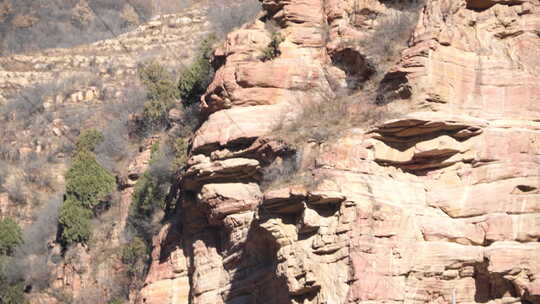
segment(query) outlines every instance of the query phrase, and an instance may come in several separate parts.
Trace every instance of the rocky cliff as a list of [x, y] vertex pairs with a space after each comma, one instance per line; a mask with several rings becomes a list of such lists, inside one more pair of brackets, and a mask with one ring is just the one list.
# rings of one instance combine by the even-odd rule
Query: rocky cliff
[[[536, 0], [502, 1], [481, 0], [408, 2], [335, 0], [263, 0], [263, 11], [256, 21], [230, 33], [214, 54], [215, 77], [200, 102], [206, 118], [192, 140], [188, 166], [179, 180], [180, 195], [175, 216], [154, 239], [151, 268], [140, 296], [147, 303], [540, 303], [540, 3]], [[280, 125], [292, 122], [325, 127], [324, 115], [317, 121], [295, 121], [306, 108], [328, 103], [323, 114], [332, 115], [346, 99], [350, 108], [337, 122], [343, 128], [321, 141], [314, 134], [293, 147], [275, 132]], [[268, 168], [294, 166], [297, 171], [287, 182], [266, 186]], [[404, 24], [386, 21], [406, 13], [413, 15], [415, 27], [404, 37], [391, 36]], [[376, 59], [398, 38], [405, 38], [407, 44], [391, 62]], [[366, 107], [384, 115], [373, 121], [361, 109]], [[340, 124], [341, 120], [355, 118], [359, 123]], [[373, 44], [383, 44], [379, 51], [373, 51]]]

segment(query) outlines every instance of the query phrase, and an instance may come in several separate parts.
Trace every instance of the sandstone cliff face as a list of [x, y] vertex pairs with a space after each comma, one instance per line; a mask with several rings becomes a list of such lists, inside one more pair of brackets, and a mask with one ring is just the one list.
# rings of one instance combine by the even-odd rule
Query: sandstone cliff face
[[[540, 303], [540, 54], [540, 3], [536, 1], [428, 1], [419, 8], [420, 15], [408, 46], [395, 66], [376, 84], [378, 97], [390, 108], [406, 104], [407, 112], [398, 113], [398, 118], [363, 128], [351, 128], [328, 143], [304, 143], [301, 170], [310, 170], [318, 182], [310, 188], [294, 182], [278, 189], [261, 190], [261, 169], [287, 153], [286, 146], [268, 138], [282, 116], [293, 115], [300, 108], [346, 86], [347, 77], [353, 72], [368, 80], [370, 69], [364, 47], [350, 43], [364, 40], [380, 19], [396, 11], [388, 2], [336, 0], [265, 0], [259, 20], [228, 35], [226, 42], [215, 52], [218, 71], [201, 104], [208, 117], [194, 136], [189, 164], [179, 183], [182, 191], [176, 216], [154, 239], [153, 261], [141, 297], [145, 303], [450, 303], [454, 299], [456, 303]], [[258, 59], [273, 37], [267, 25], [272, 19], [278, 26], [275, 30], [284, 37], [278, 57], [264, 62]]]

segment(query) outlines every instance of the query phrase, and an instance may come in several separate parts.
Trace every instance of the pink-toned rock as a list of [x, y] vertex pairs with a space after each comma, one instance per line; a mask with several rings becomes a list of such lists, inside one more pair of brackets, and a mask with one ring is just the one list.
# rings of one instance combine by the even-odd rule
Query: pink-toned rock
[[[428, 201], [431, 206], [440, 208], [452, 217], [462, 217], [504, 212], [517, 214], [526, 213], [536, 213], [540, 212], [540, 195], [516, 192], [520, 185], [529, 184], [537, 178], [515, 178], [513, 179], [502, 180], [495, 183], [491, 183], [465, 186], [461, 187], [451, 187], [444, 189], [438, 189], [428, 192]], [[492, 200], [495, 196], [497, 200]]]
[[496, 241], [506, 241], [513, 240], [521, 242], [528, 242], [540, 240], [540, 220], [538, 214], [534, 213], [535, 214], [490, 214], [482, 224], [486, 232], [486, 240], [491, 242]]
[[471, 224], [461, 220], [453, 220], [446, 217], [436, 217], [427, 216], [419, 218], [422, 233], [426, 241], [441, 241], [454, 242], [465, 245], [483, 245], [486, 233], [480, 225]]
[[190, 289], [189, 280], [187, 276], [185, 277], [176, 278], [170, 279], [162, 279], [152, 284], [146, 286], [140, 291], [140, 295], [144, 302], [149, 304], [170, 303], [183, 303], [189, 299], [189, 293]]
[[181, 303], [188, 300], [190, 288], [188, 273], [188, 262], [187, 257], [181, 248], [177, 248], [174, 244], [180, 243], [182, 239], [176, 224], [167, 224], [161, 229], [159, 234], [153, 238], [154, 245], [151, 256], [151, 263], [148, 275], [147, 275], [144, 288], [140, 291], [140, 295], [144, 303]]
[[320, 204], [332, 204], [339, 203], [345, 200], [346, 199], [345, 195], [336, 191], [327, 191], [321, 190], [323, 191], [310, 191], [308, 194], [308, 202], [315, 205]]
[[300, 213], [303, 209], [303, 203], [307, 196], [307, 193], [304, 187], [300, 186], [292, 187], [287, 187], [274, 190], [270, 190], [264, 193], [263, 207], [274, 212], [285, 213]]
[[[464, 2], [427, 1], [422, 7], [414, 33], [397, 64], [384, 77], [382, 83], [369, 84], [404, 98], [388, 104], [386, 109], [398, 109], [397, 118], [383, 120], [376, 125], [345, 130], [325, 143], [305, 143], [298, 153], [300, 171], [309, 171], [314, 186], [294, 186], [297, 180], [276, 190], [266, 190], [262, 199], [256, 185], [261, 170], [288, 150], [258, 143], [283, 120], [292, 119], [300, 107], [327, 96], [326, 102], [341, 101], [331, 93], [352, 77], [368, 75], [364, 42], [376, 27], [398, 11], [378, 1], [327, 0], [263, 0], [263, 18], [230, 34], [214, 54], [222, 64], [202, 100], [202, 110], [209, 115], [194, 137], [192, 155], [183, 178], [183, 190], [189, 193], [181, 201], [185, 241], [180, 245], [189, 259], [190, 303], [298, 303], [309, 304], [336, 303], [540, 303], [537, 256], [539, 239], [540, 190], [540, 124], [538, 56], [540, 9], [534, 0], [518, 2], [473, 0]], [[261, 21], [265, 18], [275, 21], [274, 32], [282, 36], [278, 57], [263, 62], [259, 57], [273, 36]], [[411, 97], [398, 93], [406, 87]], [[199, 200], [191, 203], [191, 191]]]
[[535, 275], [540, 271], [540, 263], [535, 259], [540, 249], [539, 242], [522, 244], [513, 242], [497, 242], [489, 246], [485, 251], [485, 257], [488, 261], [487, 270], [492, 273], [502, 276], [507, 280], [512, 281], [516, 288], [516, 296], [521, 297], [530, 297], [535, 300], [540, 295], [538, 287], [538, 280]]
[[262, 194], [259, 189], [259, 186], [255, 184], [231, 183], [224, 183], [222, 184], [207, 184], [202, 187], [198, 197], [199, 203], [205, 206], [208, 210], [208, 216], [210, 224], [219, 224], [227, 215], [242, 213], [247, 211], [251, 211], [256, 209], [262, 199]]
[[225, 180], [248, 180], [253, 179], [257, 173], [260, 166], [257, 160], [245, 158], [230, 158], [232, 159], [219, 160], [212, 162], [207, 161], [195, 164], [188, 169], [185, 174], [184, 186], [188, 189], [196, 188], [204, 183], [217, 182]]
[[196, 133], [193, 142], [193, 150], [197, 152], [205, 150], [208, 151], [225, 145], [230, 142], [239, 142], [253, 140], [260, 136], [268, 135], [279, 123], [279, 115], [283, 108], [276, 106], [258, 106], [256, 107], [243, 107], [220, 111], [212, 114]]

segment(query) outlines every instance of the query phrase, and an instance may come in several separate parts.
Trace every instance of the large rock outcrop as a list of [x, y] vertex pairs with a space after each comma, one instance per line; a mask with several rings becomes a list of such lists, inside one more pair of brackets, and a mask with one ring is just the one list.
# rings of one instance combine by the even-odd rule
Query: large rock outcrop
[[[380, 18], [396, 13], [397, 4], [375, 1], [321, 0], [263, 0], [264, 11], [255, 22], [229, 34], [225, 43], [214, 52], [219, 68], [201, 103], [207, 118], [193, 139], [190, 162], [180, 182], [182, 192], [175, 219], [156, 237], [150, 274], [140, 296], [147, 303], [451, 303], [540, 303], [540, 74], [538, 68], [540, 61], [540, 3], [534, 0], [514, 1], [429, 1], [418, 7], [419, 19], [406, 50], [376, 86], [377, 100], [390, 108], [406, 104], [407, 112], [398, 113], [397, 118], [363, 128], [350, 128], [328, 142], [304, 144], [300, 169], [309, 171], [314, 181], [308, 185], [296, 180], [275, 190], [260, 189], [263, 168], [288, 152], [284, 146], [267, 139], [279, 122], [319, 99], [339, 103], [339, 98], [326, 98], [346, 86], [351, 74], [361, 81], [368, 81], [376, 68], [369, 64], [369, 54], [353, 41], [382, 42], [367, 39]], [[272, 30], [285, 38], [279, 45], [280, 55], [271, 60], [261, 61], [261, 54], [273, 39]]]

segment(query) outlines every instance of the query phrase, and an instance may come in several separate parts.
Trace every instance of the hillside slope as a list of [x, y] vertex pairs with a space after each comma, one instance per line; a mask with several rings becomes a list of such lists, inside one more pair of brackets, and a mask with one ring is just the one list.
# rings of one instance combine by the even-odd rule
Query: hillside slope
[[[15, 290], [25, 290], [25, 297], [32, 303], [105, 303], [114, 299], [127, 299], [133, 284], [122, 261], [123, 249], [134, 236], [127, 224], [138, 179], [150, 166], [152, 148], [169, 136], [163, 129], [134, 135], [133, 125], [146, 106], [148, 91], [140, 74], [149, 67], [166, 67], [165, 71], [175, 78], [189, 67], [199, 54], [202, 41], [215, 31], [216, 23], [228, 18], [209, 19], [207, 3], [198, 3], [175, 14], [163, 15], [138, 27], [134, 30], [110, 39], [63, 49], [59, 48], [0, 57], [0, 135], [0, 220], [13, 219], [23, 228], [23, 243], [6, 260], [3, 249], [0, 253], [0, 302], [17, 303], [22, 299], [7, 287], [12, 285]], [[117, 185], [109, 197], [104, 210], [93, 210], [96, 216], [92, 220], [93, 231], [88, 244], [63, 245], [60, 238], [62, 229], [58, 218], [63, 207], [66, 177], [81, 136], [96, 129], [104, 139], [95, 152], [98, 162], [116, 177]], [[169, 119], [169, 125], [174, 126], [178, 122], [178, 117]], [[182, 104], [176, 99], [173, 106], [177, 108]], [[167, 171], [174, 165], [168, 164], [163, 170]], [[157, 216], [152, 225], [160, 225]]]

